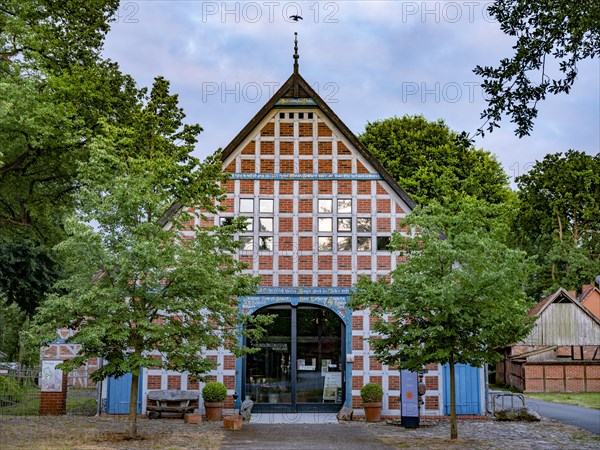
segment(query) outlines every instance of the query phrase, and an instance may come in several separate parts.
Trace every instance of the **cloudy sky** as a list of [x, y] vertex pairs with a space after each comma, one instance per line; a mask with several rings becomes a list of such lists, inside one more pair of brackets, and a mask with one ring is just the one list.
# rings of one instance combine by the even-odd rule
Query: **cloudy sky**
[[[366, 123], [393, 116], [421, 114], [430, 120], [444, 119], [451, 129], [473, 133], [483, 124], [479, 116], [485, 105], [478, 78], [471, 70], [477, 65], [496, 65], [501, 58], [510, 56], [513, 40], [501, 33], [498, 23], [486, 13], [490, 2], [466, 1], [335, 1], [265, 1], [251, 2], [126, 0], [121, 2], [119, 16], [107, 37], [104, 55], [116, 61], [142, 85], [149, 86], [155, 76], [162, 75], [170, 80], [191, 123], [200, 123], [204, 129], [196, 150], [197, 156], [204, 157], [220, 147], [224, 148], [292, 73], [293, 33], [299, 32], [300, 72], [356, 135], [362, 132]], [[580, 62], [576, 85], [569, 95], [552, 96], [541, 104], [533, 135], [520, 139], [516, 137], [511, 123], [505, 119], [501, 129], [476, 140], [476, 145], [496, 154], [511, 178], [525, 172], [533, 162], [548, 153], [562, 152], [572, 148], [594, 154], [600, 150], [600, 60]], [[288, 16], [301, 15], [304, 20], [294, 23]]]

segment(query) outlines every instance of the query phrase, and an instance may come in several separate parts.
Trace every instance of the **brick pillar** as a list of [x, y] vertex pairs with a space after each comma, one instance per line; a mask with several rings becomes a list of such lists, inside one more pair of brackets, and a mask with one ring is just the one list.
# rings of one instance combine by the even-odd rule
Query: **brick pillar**
[[40, 415], [60, 415], [65, 414], [66, 410], [67, 384], [67, 374], [55, 366], [63, 361], [43, 361], [42, 366], [42, 387], [40, 395]]

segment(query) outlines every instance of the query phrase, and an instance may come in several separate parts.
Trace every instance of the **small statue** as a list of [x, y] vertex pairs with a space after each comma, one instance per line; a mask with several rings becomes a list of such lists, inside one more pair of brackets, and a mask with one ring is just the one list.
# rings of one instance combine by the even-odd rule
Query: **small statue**
[[243, 418], [244, 421], [249, 422], [251, 418], [251, 411], [254, 404], [250, 396], [246, 396], [246, 399], [242, 402], [240, 410], [240, 414]]

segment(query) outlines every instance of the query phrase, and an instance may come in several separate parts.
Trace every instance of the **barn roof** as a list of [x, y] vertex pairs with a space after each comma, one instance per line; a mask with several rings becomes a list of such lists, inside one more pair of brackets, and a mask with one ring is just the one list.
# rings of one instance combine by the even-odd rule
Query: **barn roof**
[[579, 308], [600, 326], [600, 320], [596, 317], [570, 293], [562, 287], [542, 300], [528, 312], [529, 317], [540, 316], [552, 303], [559, 302], [571, 302], [578, 308]]

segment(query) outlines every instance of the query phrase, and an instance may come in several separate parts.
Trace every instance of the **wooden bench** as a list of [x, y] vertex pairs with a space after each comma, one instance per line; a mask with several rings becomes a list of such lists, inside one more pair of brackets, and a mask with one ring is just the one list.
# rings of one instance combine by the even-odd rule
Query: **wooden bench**
[[148, 403], [146, 408], [149, 419], [156, 419], [160, 418], [162, 413], [174, 413], [181, 414], [182, 419], [186, 413], [191, 412], [198, 407], [199, 391], [175, 390], [158, 390], [156, 391], [149, 391], [147, 395]]

